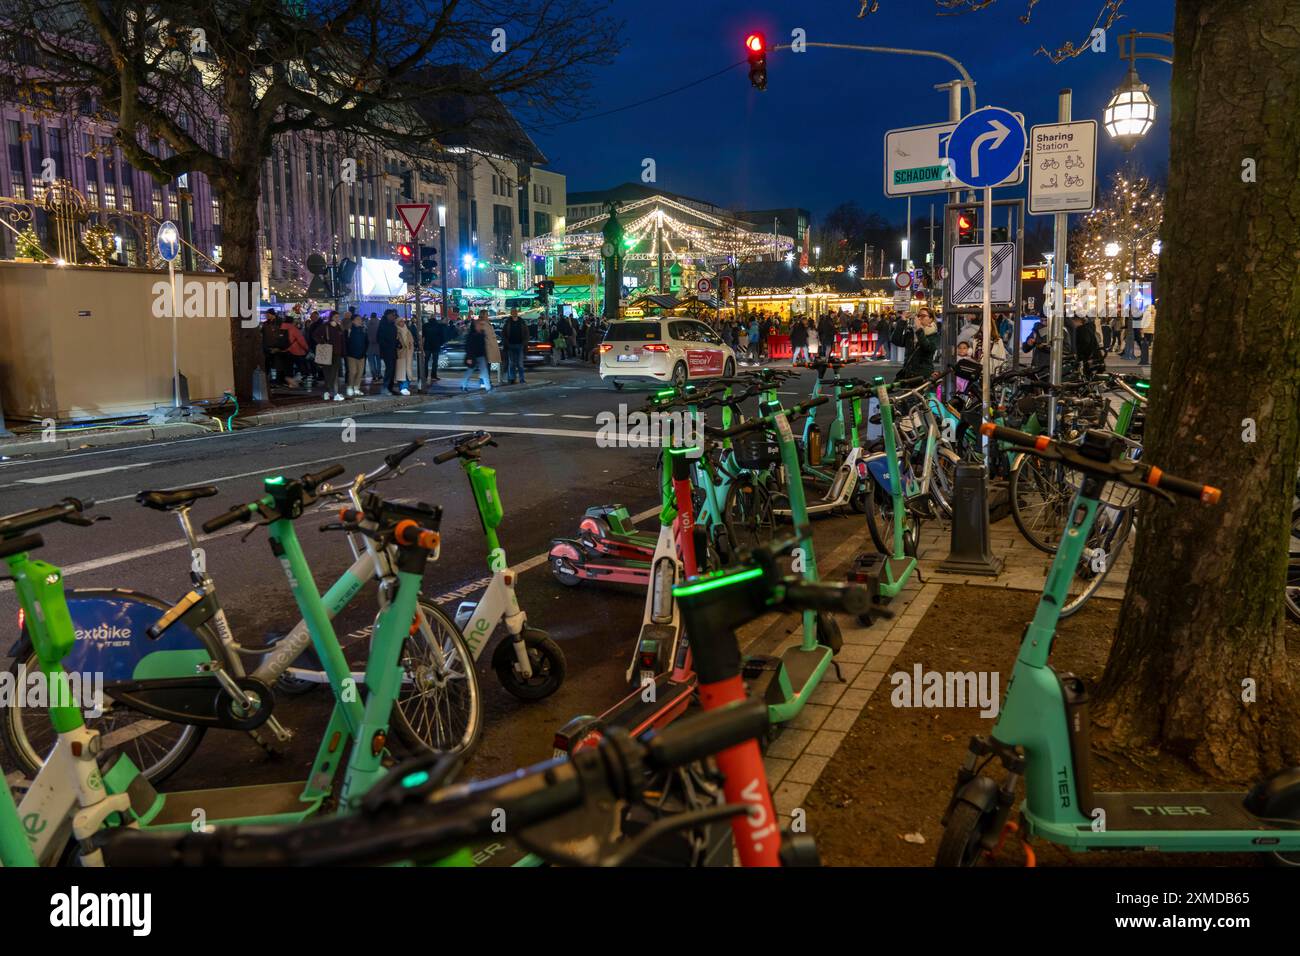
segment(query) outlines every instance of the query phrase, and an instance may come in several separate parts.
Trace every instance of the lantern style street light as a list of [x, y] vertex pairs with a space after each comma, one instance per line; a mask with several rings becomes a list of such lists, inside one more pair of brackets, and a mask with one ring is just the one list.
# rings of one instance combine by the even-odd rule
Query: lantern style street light
[[1158, 39], [1173, 43], [1172, 34], [1131, 32], [1119, 37], [1119, 52], [1121, 59], [1128, 59], [1129, 67], [1125, 80], [1115, 91], [1103, 112], [1103, 123], [1109, 135], [1125, 150], [1132, 150], [1155, 124], [1156, 104], [1149, 91], [1149, 87], [1141, 81], [1136, 68], [1136, 59], [1153, 59], [1172, 64], [1172, 58], [1161, 54], [1137, 52], [1137, 39]]

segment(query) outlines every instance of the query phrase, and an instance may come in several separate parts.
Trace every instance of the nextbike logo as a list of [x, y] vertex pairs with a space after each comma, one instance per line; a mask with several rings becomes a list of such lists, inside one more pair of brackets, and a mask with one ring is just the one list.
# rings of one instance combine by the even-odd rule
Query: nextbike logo
[[39, 670], [29, 672], [25, 665], [20, 665], [15, 672], [0, 672], [0, 707], [19, 707], [30, 710], [44, 710], [57, 707], [77, 707], [89, 717], [96, 718], [103, 714], [104, 690], [104, 672], [59, 672], [50, 676]]
[[134, 936], [148, 936], [151, 931], [152, 898], [150, 893], [82, 893], [75, 884], [68, 893], [56, 893], [51, 898], [50, 926], [66, 928], [92, 927], [96, 928], [117, 927], [130, 928]]
[[101, 624], [89, 629], [75, 628], [76, 640], [92, 643], [98, 648], [119, 647], [126, 647], [131, 643], [132, 633], [130, 628], [107, 624]]
[[626, 404], [619, 404], [617, 415], [609, 411], [599, 412], [596, 417], [598, 428], [596, 440], [598, 446], [603, 448], [648, 447], [661, 447], [665, 445], [682, 448], [686, 458], [698, 459], [703, 451], [702, 429], [694, 416], [686, 411], [658, 412], [630, 411]]
[[153, 315], [158, 318], [184, 317], [191, 318], [239, 318], [243, 328], [256, 328], [258, 324], [256, 308], [261, 292], [259, 283], [188, 278], [177, 272], [174, 289], [168, 280], [158, 280], [151, 287], [154, 297], [152, 309]]

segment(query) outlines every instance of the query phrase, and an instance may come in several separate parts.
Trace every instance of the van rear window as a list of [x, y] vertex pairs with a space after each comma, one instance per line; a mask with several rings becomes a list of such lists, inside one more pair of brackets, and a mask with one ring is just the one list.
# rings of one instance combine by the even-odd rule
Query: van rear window
[[607, 330], [604, 341], [611, 342], [652, 342], [661, 340], [661, 324], [657, 322], [650, 322], [621, 320], [612, 323]]

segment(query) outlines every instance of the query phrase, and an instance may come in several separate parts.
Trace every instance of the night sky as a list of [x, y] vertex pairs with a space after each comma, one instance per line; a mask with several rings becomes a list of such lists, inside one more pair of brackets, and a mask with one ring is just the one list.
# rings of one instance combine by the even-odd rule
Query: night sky
[[[768, 90], [752, 91], [745, 64], [683, 92], [615, 114], [531, 131], [554, 169], [567, 175], [570, 193], [640, 180], [643, 157], [655, 158], [660, 188], [736, 208], [805, 207], [817, 218], [847, 199], [901, 223], [906, 204], [883, 197], [883, 134], [889, 129], [947, 121], [947, 94], [932, 87], [956, 76], [952, 66], [932, 58], [811, 49], [803, 53], [781, 51], [768, 55]], [[976, 82], [977, 106], [995, 105], [1026, 114], [1026, 126], [1057, 120], [1057, 91], [1068, 86], [1074, 90], [1073, 117], [1101, 119], [1103, 107], [1127, 70], [1117, 54], [1119, 33], [1172, 31], [1174, 0], [1126, 0], [1125, 17], [1110, 28], [1106, 53], [1088, 53], [1056, 65], [1035, 49], [1087, 38], [1101, 0], [1040, 0], [1029, 26], [1019, 22], [1025, 0], [1002, 0], [983, 12], [938, 17], [932, 0], [881, 0], [879, 12], [857, 20], [858, 0], [660, 0], [654, 3], [620, 1], [616, 6], [626, 21], [624, 51], [607, 67], [595, 70], [586, 113], [596, 113], [644, 100], [702, 78], [744, 58], [743, 37], [754, 28], [765, 32], [769, 45], [789, 41], [793, 28], [803, 27], [809, 40], [938, 50], [962, 62]], [[1134, 153], [1144, 171], [1163, 180], [1168, 154], [1169, 65], [1139, 60], [1138, 69], [1157, 104], [1157, 125]], [[1104, 175], [1124, 158], [1101, 130], [1098, 157]], [[1167, 44], [1143, 40], [1141, 49], [1168, 53]], [[914, 216], [925, 215], [929, 198], [914, 200]], [[1024, 187], [998, 191], [998, 199], [1023, 194]]]

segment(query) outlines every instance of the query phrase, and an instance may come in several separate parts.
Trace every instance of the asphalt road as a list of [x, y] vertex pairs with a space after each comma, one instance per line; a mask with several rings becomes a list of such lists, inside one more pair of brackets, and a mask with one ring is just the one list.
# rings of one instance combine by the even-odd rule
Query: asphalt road
[[[490, 648], [478, 662], [486, 722], [481, 744], [465, 772], [472, 776], [490, 775], [549, 756], [553, 732], [576, 714], [600, 712], [627, 693], [623, 677], [642, 610], [644, 592], [557, 584], [543, 560], [552, 538], [572, 534], [587, 506], [623, 502], [635, 515], [657, 504], [655, 450], [597, 447], [597, 412], [638, 407], [650, 387], [615, 392], [586, 367], [533, 370], [533, 385], [477, 394], [436, 396], [420, 406], [355, 418], [355, 430], [336, 420], [132, 446], [85, 450], [47, 458], [0, 462], [0, 514], [43, 505], [67, 496], [95, 498], [95, 513], [111, 519], [83, 529], [60, 525], [46, 528], [43, 558], [64, 567], [70, 586], [125, 586], [173, 601], [188, 590], [188, 554], [175, 517], [144, 509], [133, 501], [139, 490], [214, 483], [221, 493], [195, 505], [196, 525], [230, 506], [259, 497], [263, 477], [276, 474], [298, 475], [339, 461], [352, 472], [373, 469], [387, 453], [415, 437], [483, 428], [494, 433], [501, 447], [485, 449], [484, 463], [496, 468], [506, 515], [499, 534], [512, 567], [530, 563], [516, 587], [531, 624], [547, 630], [567, 655], [568, 677], [560, 691], [544, 701], [524, 704], [503, 692], [489, 666]], [[243, 733], [209, 732], [195, 757], [166, 783], [168, 789], [290, 780], [306, 775], [332, 700], [322, 687], [304, 696], [277, 700], [277, 716], [298, 735], [282, 754], [268, 755]], [[203, 540], [206, 558], [237, 636], [255, 643], [288, 630], [299, 617], [262, 531], [228, 530]], [[426, 574], [425, 594], [437, 598], [482, 580], [487, 575], [485, 546], [466, 478], [455, 463], [419, 467], [383, 486], [385, 497], [419, 500], [444, 507], [441, 559]], [[322, 590], [352, 562], [343, 536], [314, 531], [327, 517], [308, 516], [299, 522], [299, 535]], [[6, 666], [18, 608], [11, 584], [0, 582], [0, 666]], [[375, 602], [367, 592], [335, 620], [341, 638], [371, 624]], [[782, 389], [787, 404], [808, 395], [813, 377], [808, 372]], [[444, 605], [453, 613], [459, 597]]]

